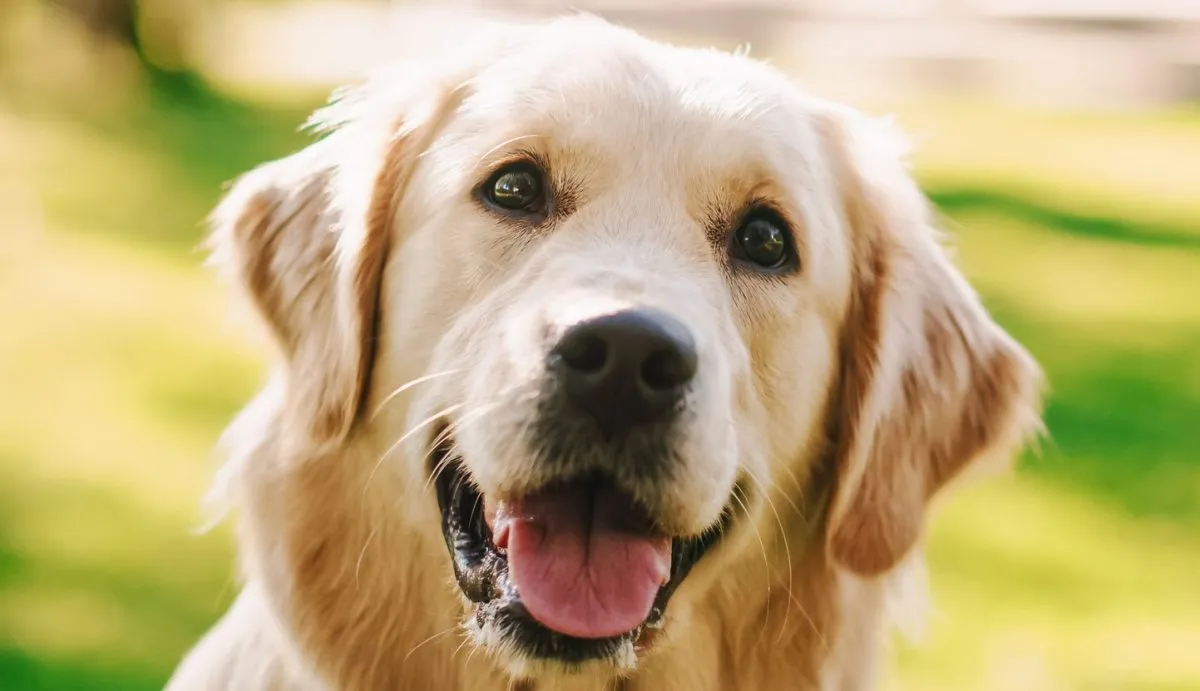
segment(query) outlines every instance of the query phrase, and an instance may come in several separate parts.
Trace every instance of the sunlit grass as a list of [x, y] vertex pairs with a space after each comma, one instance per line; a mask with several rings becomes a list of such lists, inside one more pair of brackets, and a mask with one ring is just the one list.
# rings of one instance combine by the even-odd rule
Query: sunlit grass
[[1200, 590], [1194, 586], [1200, 565], [1200, 281], [1200, 199], [1180, 181], [1199, 179], [1198, 157], [1183, 154], [1200, 148], [1200, 121], [1175, 115], [1066, 117], [949, 107], [899, 114], [907, 128], [934, 130], [916, 154], [920, 175], [946, 215], [958, 259], [997, 316], [1030, 347], [1048, 371], [1051, 388], [1047, 416], [1051, 436], [1012, 478], [989, 481], [953, 497], [934, 523], [929, 553], [936, 606], [924, 646], [900, 645], [892, 689], [1191, 689], [1200, 685]]
[[963, 188], [979, 187], [1062, 210], [1122, 218], [1144, 225], [1172, 225], [1199, 239], [1196, 182], [1200, 177], [1200, 108], [1187, 107], [1156, 113], [1036, 112], [995, 104], [945, 102], [872, 109], [875, 113], [892, 113], [916, 146], [914, 157], [926, 182], [936, 187]]
[[[924, 646], [898, 645], [891, 688], [940, 690], [1181, 689], [1200, 687], [1200, 383], [1200, 201], [1183, 180], [1200, 180], [1200, 122], [1180, 116], [1058, 116], [940, 107], [900, 113], [902, 124], [937, 134], [917, 153], [921, 176], [956, 224], [954, 244], [962, 264], [1000, 320], [1032, 349], [1048, 370], [1052, 389], [1047, 415], [1051, 436], [1040, 455], [1024, 459], [1016, 475], [968, 487], [939, 510], [929, 544], [935, 608]], [[217, 282], [199, 267], [200, 221], [230, 176], [295, 146], [304, 107], [267, 111], [213, 97], [203, 102], [136, 93], [121, 109], [0, 101], [0, 195], [5, 243], [0, 255], [0, 376], [6, 395], [0, 397], [0, 689], [159, 689], [182, 652], [217, 617], [233, 592], [233, 567], [228, 531], [195, 538], [217, 433], [261, 380], [264, 349], [231, 319]]]
[[7, 265], [0, 281], [0, 315], [20, 328], [0, 340], [0, 377], [10, 395], [0, 398], [0, 651], [10, 646], [23, 654], [111, 667], [153, 680], [227, 601], [233, 572], [226, 530], [199, 539], [188, 533], [201, 522], [198, 498], [208, 480], [212, 442], [232, 410], [258, 380], [256, 351], [238, 338], [208, 277], [107, 241], [58, 234], [51, 230], [17, 262]]
[[1200, 541], [1195, 532], [1169, 523], [1132, 521], [1103, 500], [1024, 477], [997, 480], [958, 494], [938, 517], [930, 544], [930, 565], [935, 598], [929, 635], [920, 646], [902, 645], [894, 688], [1007, 690], [1012, 689], [1095, 689], [1186, 688], [1200, 679], [1200, 659], [1191, 653], [1200, 634], [1200, 596], [1192, 585], [1200, 563]]

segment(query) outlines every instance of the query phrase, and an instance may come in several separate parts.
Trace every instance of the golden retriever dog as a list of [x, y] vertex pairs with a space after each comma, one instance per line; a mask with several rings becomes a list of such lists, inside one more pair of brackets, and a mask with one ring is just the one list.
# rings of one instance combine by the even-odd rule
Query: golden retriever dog
[[993, 321], [940, 245], [926, 201], [905, 168], [903, 146], [887, 125], [802, 92], [778, 71], [741, 55], [664, 45], [589, 16], [497, 25], [433, 55], [384, 71], [340, 95], [315, 117], [322, 136], [306, 149], [242, 176], [214, 214], [213, 257], [248, 299], [280, 349], [280, 368], [231, 429], [218, 487], [237, 510], [243, 589], [230, 609], [180, 665], [168, 688], [304, 691], [554, 689], [690, 691], [737, 689], [871, 689], [888, 629], [922, 591], [921, 539], [930, 500], [985, 458], [1008, 458], [1039, 426], [1041, 376], [1034, 360]]

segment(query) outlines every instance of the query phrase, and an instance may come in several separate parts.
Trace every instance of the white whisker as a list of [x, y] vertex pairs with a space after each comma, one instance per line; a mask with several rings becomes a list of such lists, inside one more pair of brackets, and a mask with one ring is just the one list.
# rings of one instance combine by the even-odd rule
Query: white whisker
[[803, 604], [795, 597], [793, 593], [789, 592], [789, 596], [790, 600], [802, 614], [812, 630], [817, 636], [825, 650], [829, 650], [829, 645], [828, 640], [809, 614]]
[[490, 149], [477, 159], [477, 165], [481, 163], [495, 152], [510, 145], [523, 140], [541, 137], [543, 135], [535, 134], [527, 134], [523, 135], [520, 135], [501, 142]]
[[[497, 407], [499, 403], [494, 402], [482, 404], [475, 409], [464, 414], [457, 420], [450, 423], [437, 437], [426, 452], [423, 462], [427, 462], [430, 456], [439, 445], [448, 439], [457, 431], [462, 429], [466, 422], [476, 420]], [[425, 484], [425, 491], [432, 484], [449, 463], [454, 455], [453, 453], [447, 453], [445, 457], [439, 461], [437, 465], [430, 474]]]
[[379, 403], [371, 414], [370, 419], [374, 419], [395, 397], [419, 384], [427, 382], [437, 378], [461, 372], [463, 370], [457, 368], [429, 374], [414, 379], [398, 387], [391, 392]]
[[[788, 562], [788, 582], [786, 592], [790, 604], [794, 605], [801, 613], [809, 626], [819, 639], [826, 650], [829, 646], [828, 641], [803, 604], [794, 594], [793, 583], [793, 567], [790, 550], [787, 540], [786, 531], [783, 531], [783, 526], [779, 519], [779, 515], [769, 497], [765, 497], [771, 506], [781, 530]], [[757, 483], [765, 495], [765, 491], [760, 480], [755, 476], [747, 471], [752, 480]], [[785, 620], [781, 630], [781, 638], [786, 628], [786, 617], [790, 612], [791, 606], [785, 613]], [[797, 511], [805, 521], [807, 526], [807, 520], [797, 507]]]
[[434, 640], [446, 635], [454, 632], [459, 626], [455, 625], [430, 636], [414, 646], [404, 657], [401, 664], [406, 663], [411, 656], [420, 648]]
[[[787, 473], [802, 503], [804, 500], [804, 487], [791, 468], [785, 466], [783, 470]], [[807, 527], [809, 518], [787, 491], [781, 494], [791, 507], [801, 518]]]
[[[750, 524], [757, 541], [759, 543], [766, 573], [766, 594], [767, 600], [766, 611], [770, 613], [770, 606], [772, 591], [772, 582], [770, 567], [770, 562], [764, 542], [760, 533], [756, 525], [750, 520]], [[733, 499], [738, 503], [744, 513], [748, 516], [750, 515], [750, 510], [736, 490], [732, 495]], [[762, 642], [765, 631], [765, 627], [760, 634], [758, 641], [756, 641], [755, 646]]]
[[406, 432], [383, 453], [368, 476], [363, 489], [363, 494], [365, 495], [375, 474], [390, 454], [414, 434], [448, 414], [462, 407], [462, 404], [454, 404], [428, 417], [415, 425]]
[[368, 548], [378, 531], [378, 525], [370, 530], [370, 532], [365, 540], [358, 557], [356, 561], [355, 572], [355, 580], [356, 588], [361, 589], [360, 578], [361, 567]]
[[470, 642], [470, 636], [464, 636], [463, 639], [453, 652], [451, 656], [451, 660], [455, 659], [466, 645]]
[[[785, 552], [785, 557], [787, 565], [787, 579], [786, 586], [789, 600], [795, 600], [792, 590], [794, 577], [791, 551], [786, 529], [775, 504], [771, 498], [765, 485], [754, 473], [747, 468], [746, 473], [754, 481], [772, 513], [779, 528]], [[791, 608], [786, 606], [784, 617], [782, 621], [776, 643], [780, 642], [785, 634]]]

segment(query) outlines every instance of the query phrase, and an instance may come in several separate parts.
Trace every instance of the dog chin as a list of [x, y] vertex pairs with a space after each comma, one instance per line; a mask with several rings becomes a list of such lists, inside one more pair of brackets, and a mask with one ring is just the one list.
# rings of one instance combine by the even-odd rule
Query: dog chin
[[554, 680], [576, 677], [601, 678], [625, 676], [635, 671], [640, 658], [652, 649], [652, 645], [640, 648], [631, 643], [616, 650], [608, 657], [569, 662], [559, 659], [543, 657], [532, 654], [521, 645], [513, 634], [493, 625], [479, 625], [475, 612], [475, 606], [469, 602], [466, 629], [471, 645], [488, 655], [511, 680], [534, 682], [554, 689]]

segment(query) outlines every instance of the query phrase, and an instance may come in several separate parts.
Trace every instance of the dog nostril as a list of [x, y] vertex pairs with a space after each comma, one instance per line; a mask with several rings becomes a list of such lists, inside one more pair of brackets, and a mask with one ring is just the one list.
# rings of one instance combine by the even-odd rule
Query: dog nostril
[[556, 349], [557, 353], [568, 367], [578, 372], [586, 374], [600, 372], [604, 367], [608, 358], [608, 347], [604, 340], [597, 335], [583, 333], [564, 340]]
[[673, 390], [685, 384], [692, 379], [695, 374], [697, 364], [694, 355], [676, 350], [659, 350], [647, 357], [642, 366], [640, 374], [644, 383], [654, 390], [659, 391], [666, 391]]

